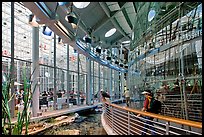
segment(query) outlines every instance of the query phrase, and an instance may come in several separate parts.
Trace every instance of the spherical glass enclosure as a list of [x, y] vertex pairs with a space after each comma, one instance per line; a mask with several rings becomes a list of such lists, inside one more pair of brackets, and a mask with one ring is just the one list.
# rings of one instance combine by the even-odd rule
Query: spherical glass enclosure
[[77, 8], [81, 8], [79, 9], [85, 8], [91, 3], [89, 2], [73, 2], [73, 5]]
[[114, 28], [110, 29], [107, 33], [106, 31], [105, 37], [109, 37], [113, 35], [116, 31], [116, 30], [117, 29]]
[[155, 10], [150, 10], [148, 14], [148, 20], [149, 22], [152, 21], [152, 20], [155, 16], [156, 13]]

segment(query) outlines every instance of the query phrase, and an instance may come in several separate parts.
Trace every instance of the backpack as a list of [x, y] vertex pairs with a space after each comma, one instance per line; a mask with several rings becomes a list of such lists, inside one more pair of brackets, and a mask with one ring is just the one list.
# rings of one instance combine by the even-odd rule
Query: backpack
[[156, 99], [152, 97], [151, 101], [150, 102], [150, 109], [149, 107], [148, 112], [155, 113], [156, 114], [161, 113], [161, 103], [158, 99], [157, 101]]
[[110, 98], [110, 95], [107, 93], [103, 91], [102, 94], [103, 98], [104, 97]]

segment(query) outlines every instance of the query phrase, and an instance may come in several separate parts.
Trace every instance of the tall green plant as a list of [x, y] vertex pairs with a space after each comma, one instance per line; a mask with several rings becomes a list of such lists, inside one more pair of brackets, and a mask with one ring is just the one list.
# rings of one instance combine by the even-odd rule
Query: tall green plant
[[[23, 95], [24, 94], [23, 98], [24, 104], [24, 108], [22, 112], [23, 113], [18, 112], [17, 117], [17, 123], [13, 124], [12, 125], [11, 119], [11, 115], [9, 107], [9, 102], [15, 97], [15, 93], [11, 96], [9, 95], [12, 81], [10, 75], [9, 73], [8, 75], [5, 82], [2, 83], [2, 130], [4, 135], [21, 135], [23, 130], [24, 125], [26, 127], [25, 134], [28, 134], [28, 128], [30, 116], [30, 113], [28, 112], [30, 105], [32, 97], [31, 92], [31, 83], [28, 83], [28, 81], [26, 77], [26, 66], [24, 66], [23, 69], [23, 77], [24, 83], [23, 81], [24, 91]], [[35, 92], [36, 84], [35, 86], [34, 90]], [[35, 71], [34, 69], [33, 73]], [[29, 78], [30, 80], [31, 78], [31, 77]], [[32, 76], [32, 74], [30, 75]]]

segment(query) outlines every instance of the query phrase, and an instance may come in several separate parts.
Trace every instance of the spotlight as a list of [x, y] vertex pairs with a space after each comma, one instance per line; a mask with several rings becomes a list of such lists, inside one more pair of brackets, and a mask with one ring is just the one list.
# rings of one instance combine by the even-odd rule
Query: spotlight
[[115, 64], [119, 64], [119, 63], [116, 59]]
[[63, 44], [62, 40], [59, 36], [58, 39], [58, 44]]
[[77, 53], [77, 51], [78, 50], [74, 49], [74, 53]]
[[45, 35], [50, 36], [52, 35], [52, 30], [50, 30], [47, 26], [43, 26], [43, 32], [41, 32]]
[[92, 41], [91, 38], [87, 37], [85, 37], [85, 41], [86, 43], [90, 43], [90, 45]]
[[109, 60], [111, 60], [111, 57], [108, 56], [106, 59]]
[[123, 64], [119, 64], [121, 68], [122, 66], [123, 68]]
[[100, 54], [101, 53], [101, 49], [97, 48], [96, 47], [96, 52]]
[[75, 17], [70, 13], [71, 14], [69, 14], [65, 17], [65, 21], [66, 19], [72, 26], [72, 28], [76, 29], [77, 27], [78, 19]]
[[29, 17], [29, 24], [34, 27], [38, 27], [39, 25], [37, 22], [36, 16], [34, 14], [30, 14]]

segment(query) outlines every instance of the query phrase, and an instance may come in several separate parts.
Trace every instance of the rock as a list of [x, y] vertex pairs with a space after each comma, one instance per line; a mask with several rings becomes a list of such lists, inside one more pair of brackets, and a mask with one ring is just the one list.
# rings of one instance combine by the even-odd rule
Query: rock
[[56, 135], [79, 135], [80, 134], [80, 130], [72, 129], [74, 130], [67, 129], [69, 130], [61, 130], [56, 132]]
[[57, 121], [59, 121], [67, 118], [69, 116], [61, 116], [54, 119]]
[[81, 117], [77, 118], [76, 118], [74, 122], [79, 123], [83, 122], [86, 118], [86, 117], [79, 116]]

